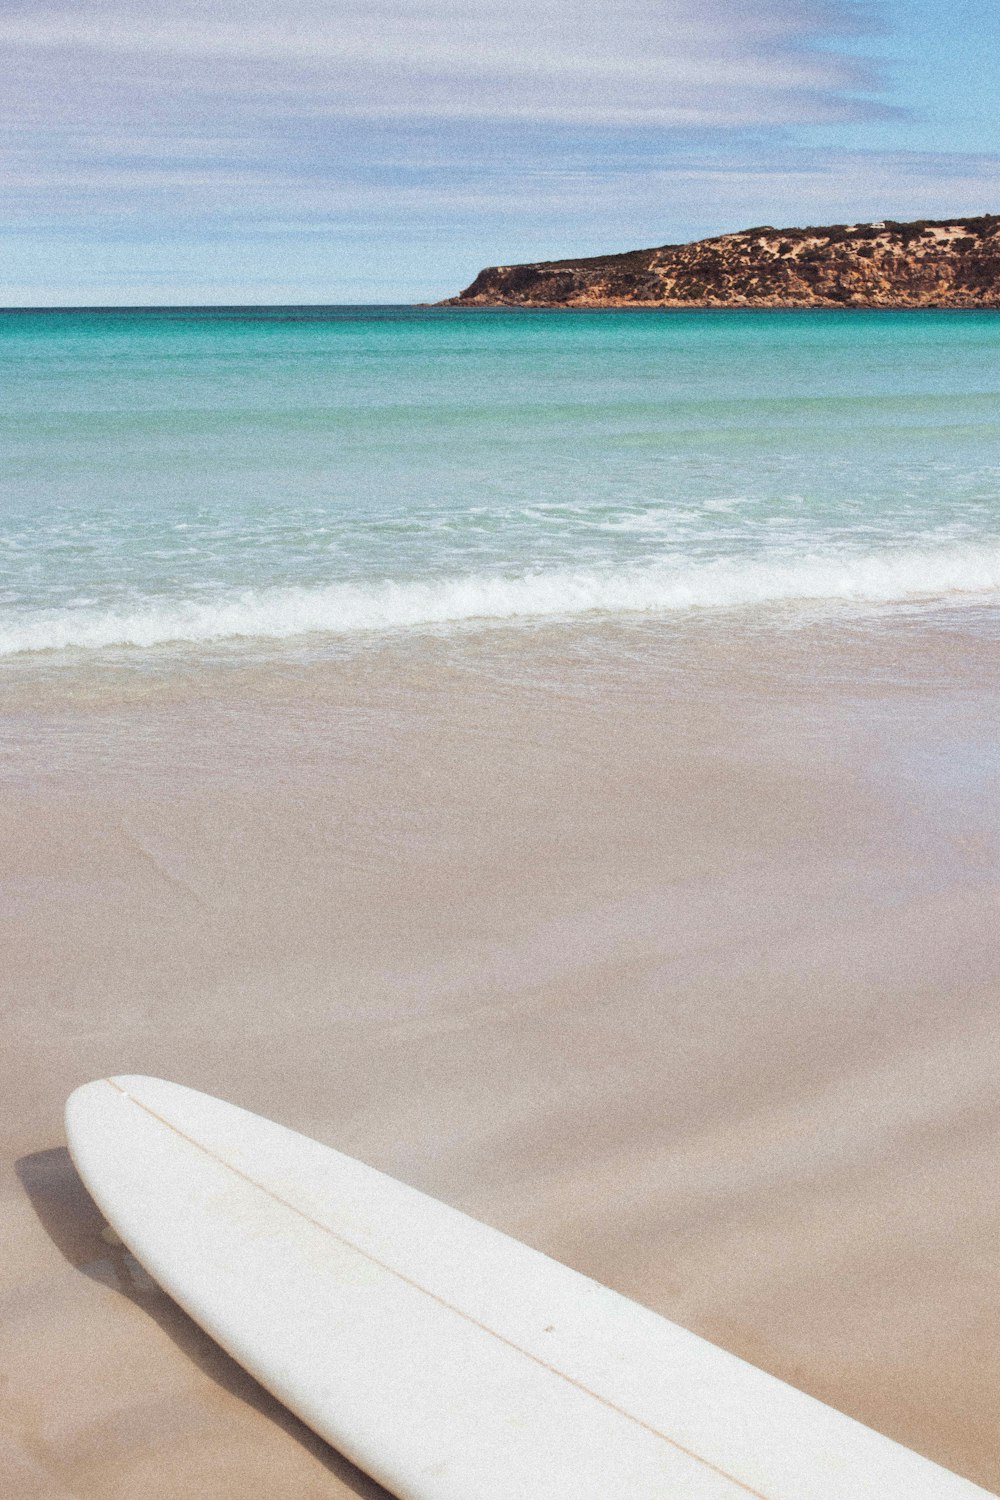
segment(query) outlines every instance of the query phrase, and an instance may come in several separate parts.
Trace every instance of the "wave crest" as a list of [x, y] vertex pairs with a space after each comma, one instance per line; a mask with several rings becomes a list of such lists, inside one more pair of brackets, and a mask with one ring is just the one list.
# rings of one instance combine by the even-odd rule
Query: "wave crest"
[[241, 639], [280, 640], [319, 634], [330, 636], [478, 622], [495, 623], [578, 617], [593, 614], [655, 614], [699, 608], [726, 609], [782, 603], [840, 601], [877, 605], [1000, 593], [1000, 544], [882, 554], [803, 557], [795, 560], [715, 561], [685, 566], [675, 563], [609, 570], [555, 570], [512, 577], [469, 576], [435, 580], [246, 590], [223, 595], [212, 601], [147, 601], [127, 611], [65, 608], [0, 619], [0, 656], [75, 648], [146, 647], [176, 643], [201, 644]]

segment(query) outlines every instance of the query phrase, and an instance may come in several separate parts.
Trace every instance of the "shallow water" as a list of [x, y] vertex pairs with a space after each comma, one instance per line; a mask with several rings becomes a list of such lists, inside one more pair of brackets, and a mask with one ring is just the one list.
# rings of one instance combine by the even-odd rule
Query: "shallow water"
[[3, 471], [0, 481], [0, 653], [238, 640], [250, 651], [287, 638], [333, 645], [352, 634], [434, 626], [782, 605], [820, 609], [996, 599], [1000, 590], [1000, 318], [994, 313], [891, 312], [583, 313], [350, 308], [9, 313], [0, 316]]

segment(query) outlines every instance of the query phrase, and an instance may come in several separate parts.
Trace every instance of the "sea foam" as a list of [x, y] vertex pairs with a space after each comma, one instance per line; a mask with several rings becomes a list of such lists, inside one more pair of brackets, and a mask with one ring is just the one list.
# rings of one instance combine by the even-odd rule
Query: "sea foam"
[[465, 624], [570, 619], [591, 615], [663, 614], [693, 609], [724, 609], [828, 601], [875, 605], [952, 599], [1000, 593], [1000, 545], [982, 545], [861, 555], [814, 555], [793, 559], [721, 560], [689, 564], [663, 563], [612, 569], [531, 571], [517, 576], [471, 575], [439, 579], [232, 591], [210, 600], [150, 599], [127, 609], [61, 608], [0, 617], [0, 655], [79, 648], [151, 647], [173, 643], [206, 643], [248, 639], [277, 641], [312, 635], [333, 636]]

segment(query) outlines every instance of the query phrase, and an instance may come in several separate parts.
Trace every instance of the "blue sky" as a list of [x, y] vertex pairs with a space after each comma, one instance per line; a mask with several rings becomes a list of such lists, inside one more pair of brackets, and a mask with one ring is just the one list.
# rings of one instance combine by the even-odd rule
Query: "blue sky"
[[157, 0], [0, 0], [0, 118], [5, 138], [0, 246], [0, 304], [17, 305], [242, 302], [406, 302], [444, 297], [466, 285], [483, 264], [593, 253], [678, 241], [761, 223], [781, 225], [1000, 211], [1000, 9], [990, 0], [634, 0], [507, 0], [502, 9], [490, 0]]

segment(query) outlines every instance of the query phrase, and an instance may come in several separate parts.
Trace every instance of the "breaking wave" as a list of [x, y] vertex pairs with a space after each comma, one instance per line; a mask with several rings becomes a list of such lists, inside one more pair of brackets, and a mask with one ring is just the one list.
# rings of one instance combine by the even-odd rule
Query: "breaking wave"
[[878, 554], [660, 564], [610, 570], [551, 570], [510, 577], [478, 575], [421, 581], [274, 588], [228, 592], [212, 600], [147, 600], [127, 609], [59, 608], [0, 618], [0, 655], [78, 648], [149, 647], [174, 643], [211, 643], [242, 639], [279, 640], [319, 634], [329, 636], [468, 623], [494, 623], [582, 617], [588, 615], [656, 614], [695, 609], [723, 609], [802, 602], [844, 601], [870, 605], [943, 600], [1000, 593], [1000, 544]]

